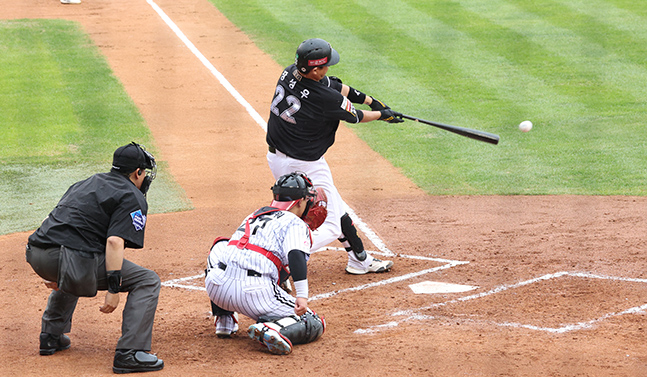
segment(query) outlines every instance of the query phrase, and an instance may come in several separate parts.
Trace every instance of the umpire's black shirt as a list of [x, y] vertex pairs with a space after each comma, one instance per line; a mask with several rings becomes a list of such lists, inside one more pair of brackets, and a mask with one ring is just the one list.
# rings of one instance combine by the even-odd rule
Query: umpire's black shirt
[[45, 248], [61, 245], [74, 249], [89, 252], [101, 253], [105, 252], [107, 238], [111, 236], [117, 236], [125, 239], [125, 246], [129, 248], [142, 248], [144, 241], [144, 232], [148, 207], [145, 197], [128, 177], [113, 172], [96, 174], [82, 181], [76, 183], [69, 188], [57, 205], [39, 227], [29, 238], [29, 243], [37, 247]]

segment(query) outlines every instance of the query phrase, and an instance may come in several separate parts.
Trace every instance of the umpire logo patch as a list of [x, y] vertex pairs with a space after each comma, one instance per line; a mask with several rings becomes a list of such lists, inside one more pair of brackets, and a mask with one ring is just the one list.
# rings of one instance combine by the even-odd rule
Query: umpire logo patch
[[144, 229], [146, 222], [146, 216], [144, 215], [143, 214], [141, 210], [137, 210], [137, 211], [131, 213], [132, 223], [136, 231], [140, 231]]

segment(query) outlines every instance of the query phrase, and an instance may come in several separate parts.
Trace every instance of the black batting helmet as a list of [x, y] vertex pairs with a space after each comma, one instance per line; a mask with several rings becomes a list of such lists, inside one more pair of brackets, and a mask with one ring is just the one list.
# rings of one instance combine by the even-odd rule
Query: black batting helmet
[[332, 48], [330, 44], [322, 39], [315, 38], [306, 40], [299, 45], [296, 52], [295, 63], [298, 69], [302, 73], [307, 73], [315, 67], [324, 66], [329, 66], [337, 64], [340, 59], [338, 52]]
[[294, 172], [282, 176], [276, 181], [272, 188], [273, 196], [271, 207], [278, 208], [284, 210], [288, 210], [294, 206], [299, 199], [306, 198], [313, 202], [316, 195], [316, 191], [311, 181], [304, 173], [298, 172]]

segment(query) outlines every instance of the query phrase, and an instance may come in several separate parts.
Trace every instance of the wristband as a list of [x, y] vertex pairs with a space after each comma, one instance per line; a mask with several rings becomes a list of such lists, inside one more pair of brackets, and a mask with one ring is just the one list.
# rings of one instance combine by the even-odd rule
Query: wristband
[[114, 294], [119, 293], [120, 291], [122, 279], [121, 272], [121, 270], [112, 270], [106, 272], [108, 285], [108, 292]]
[[352, 103], [363, 104], [366, 98], [366, 94], [362, 93], [362, 92], [352, 88], [353, 87], [349, 87], [349, 93], [347, 97]]
[[309, 295], [308, 288], [308, 283], [307, 279], [303, 279], [303, 280], [294, 281], [294, 284], [296, 292], [296, 297], [308, 298], [308, 293]]

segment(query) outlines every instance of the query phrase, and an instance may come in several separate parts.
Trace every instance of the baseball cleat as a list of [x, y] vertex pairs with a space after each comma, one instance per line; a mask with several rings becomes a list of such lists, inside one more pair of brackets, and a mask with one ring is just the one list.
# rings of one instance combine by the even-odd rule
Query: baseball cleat
[[357, 275], [361, 275], [369, 273], [377, 273], [386, 272], [390, 270], [393, 265], [393, 261], [384, 261], [374, 258], [367, 268], [363, 269], [358, 268], [350, 265], [351, 264], [347, 265], [346, 270], [347, 273]]
[[214, 320], [214, 324], [216, 328], [216, 335], [220, 338], [229, 338], [239, 330], [238, 321], [238, 315], [235, 311], [232, 315], [216, 316]]
[[124, 374], [142, 372], [158, 371], [164, 368], [164, 362], [155, 355], [145, 351], [122, 349], [116, 349], [113, 364], [113, 372], [116, 374]]
[[55, 335], [44, 332], [40, 334], [40, 350], [39, 348], [40, 355], [51, 355], [58, 351], [66, 350], [66, 349], [70, 348], [71, 343], [70, 339], [67, 335], [63, 334], [59, 335]]
[[289, 339], [284, 336], [278, 331], [269, 327], [262, 323], [256, 323], [258, 324], [251, 325], [248, 330], [248, 335], [251, 339], [259, 341], [262, 345], [266, 346], [271, 353], [281, 355], [286, 355], [292, 353], [292, 344]]

